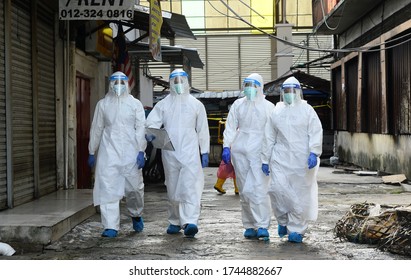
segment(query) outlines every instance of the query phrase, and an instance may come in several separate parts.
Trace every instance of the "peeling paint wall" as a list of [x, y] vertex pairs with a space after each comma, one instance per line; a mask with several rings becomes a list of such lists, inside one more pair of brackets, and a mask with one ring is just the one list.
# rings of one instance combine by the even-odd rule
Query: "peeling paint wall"
[[340, 161], [347, 162], [364, 167], [365, 168], [371, 170], [381, 171], [392, 174], [405, 174], [406, 178], [411, 180], [411, 149], [409, 148], [411, 145], [411, 135], [406, 135], [396, 136], [380, 134], [354, 133], [339, 131], [341, 132], [337, 132], [336, 142], [337, 154], [340, 160]]

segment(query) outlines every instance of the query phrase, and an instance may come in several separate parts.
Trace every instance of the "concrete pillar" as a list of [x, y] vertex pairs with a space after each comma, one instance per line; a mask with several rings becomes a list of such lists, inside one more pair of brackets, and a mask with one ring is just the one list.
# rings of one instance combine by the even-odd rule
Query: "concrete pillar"
[[[292, 66], [293, 60], [292, 46], [281, 41], [277, 40], [277, 53], [274, 55], [277, 59], [277, 79], [289, 71], [291, 66]], [[276, 35], [280, 38], [292, 42], [292, 24], [284, 23], [286, 24], [276, 24]]]

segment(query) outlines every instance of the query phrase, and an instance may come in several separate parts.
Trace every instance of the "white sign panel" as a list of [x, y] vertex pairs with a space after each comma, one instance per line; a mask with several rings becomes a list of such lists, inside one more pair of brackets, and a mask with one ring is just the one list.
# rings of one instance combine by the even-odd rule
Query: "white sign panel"
[[64, 20], [132, 20], [134, 15], [134, 0], [59, 0], [59, 20]]

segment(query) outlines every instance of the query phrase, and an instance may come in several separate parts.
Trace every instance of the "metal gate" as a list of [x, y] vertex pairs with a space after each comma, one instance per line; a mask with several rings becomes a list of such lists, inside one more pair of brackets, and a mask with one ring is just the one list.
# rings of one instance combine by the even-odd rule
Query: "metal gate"
[[4, 38], [4, 1], [0, 1], [0, 210], [7, 208], [7, 160], [6, 153], [7, 155], [6, 142], [6, 104], [5, 81], [5, 64], [4, 57], [5, 59]]
[[38, 139], [39, 173], [38, 191], [40, 196], [50, 193], [56, 190], [57, 180], [56, 176], [57, 172], [56, 159], [56, 124], [55, 91], [55, 79], [54, 70], [55, 66], [54, 41], [54, 18], [53, 11], [42, 2], [38, 6], [37, 29], [37, 56], [36, 71], [38, 94], [37, 104], [38, 110]]
[[12, 120], [11, 124], [12, 140], [12, 155], [13, 179], [13, 205], [15, 206], [32, 200], [34, 193], [34, 164], [33, 117], [32, 70], [32, 64], [31, 59], [32, 55], [31, 26], [31, 6], [29, 1], [17, 0], [19, 1], [12, 1], [11, 36], [11, 102]]
[[[0, 144], [0, 209], [17, 206], [56, 190], [56, 134], [55, 85], [54, 71], [55, 67], [54, 42], [54, 12], [42, 1], [15, 0], [11, 2], [9, 18], [11, 22], [6, 22], [4, 14], [5, 10], [4, 1], [0, 3]], [[7, 48], [9, 48], [10, 64], [6, 74], [5, 56]], [[10, 85], [6, 84], [10, 80]]]

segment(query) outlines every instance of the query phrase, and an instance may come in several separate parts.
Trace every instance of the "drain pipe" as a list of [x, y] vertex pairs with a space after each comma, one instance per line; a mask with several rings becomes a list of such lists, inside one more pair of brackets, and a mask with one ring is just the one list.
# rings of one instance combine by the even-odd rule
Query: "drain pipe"
[[5, 243], [0, 242], [0, 255], [8, 256], [12, 256], [16, 251], [9, 245]]

